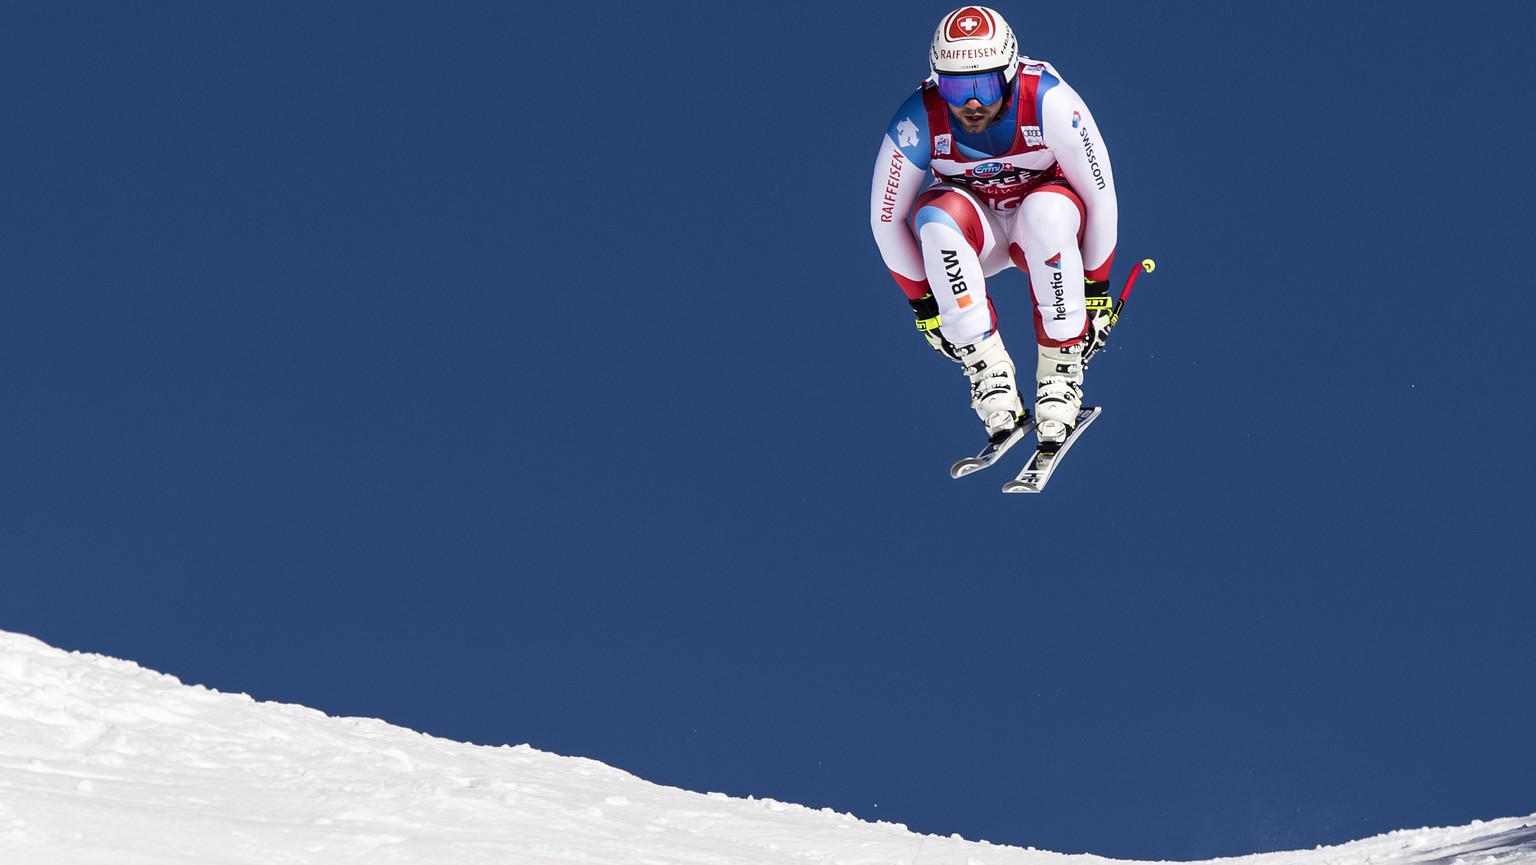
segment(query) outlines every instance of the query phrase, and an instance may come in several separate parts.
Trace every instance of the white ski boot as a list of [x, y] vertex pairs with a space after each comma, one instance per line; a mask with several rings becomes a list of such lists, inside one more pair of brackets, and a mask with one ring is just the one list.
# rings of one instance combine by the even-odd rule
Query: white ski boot
[[1062, 443], [1075, 427], [1077, 415], [1082, 403], [1083, 366], [1081, 362], [1081, 342], [1072, 345], [1059, 347], [1040, 346], [1037, 367], [1037, 392], [1035, 406], [1038, 439], [1042, 448], [1049, 449]]
[[990, 440], [997, 442], [1011, 434], [1025, 413], [1016, 383], [1016, 370], [999, 334], [995, 331], [977, 343], [967, 346], [955, 346], [955, 354], [971, 383], [972, 405], [985, 427]]

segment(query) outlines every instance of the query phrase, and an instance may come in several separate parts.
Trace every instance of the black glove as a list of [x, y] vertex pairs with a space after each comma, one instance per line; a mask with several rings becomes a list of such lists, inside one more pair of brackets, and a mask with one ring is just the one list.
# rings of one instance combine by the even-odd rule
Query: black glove
[[959, 359], [954, 346], [940, 335], [941, 318], [937, 303], [930, 292], [917, 300], [908, 299], [917, 319], [916, 325], [932, 349], [952, 359]]
[[1110, 296], [1107, 282], [1085, 279], [1085, 303], [1089, 326], [1082, 341], [1082, 361], [1084, 365], [1103, 346], [1116, 320], [1113, 301]]
[[931, 292], [918, 299], [909, 299], [909, 304], [912, 308], [917, 319], [917, 329], [925, 333], [931, 330], [937, 330], [940, 325], [940, 312], [936, 301]]

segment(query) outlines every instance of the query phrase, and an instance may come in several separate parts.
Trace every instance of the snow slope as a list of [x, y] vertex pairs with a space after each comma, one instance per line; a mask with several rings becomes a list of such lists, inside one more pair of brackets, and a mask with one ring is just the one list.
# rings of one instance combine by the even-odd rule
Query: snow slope
[[[768, 800], [740, 799], [658, 786], [594, 761], [553, 755], [525, 746], [490, 748], [437, 739], [375, 720], [329, 717], [308, 708], [256, 701], [192, 686], [125, 661], [57, 650], [31, 638], [0, 631], [0, 864], [9, 865], [296, 863], [412, 863], [455, 865], [559, 862], [688, 865], [767, 863], [1038, 865], [1111, 862], [1096, 856], [1060, 854], [912, 833], [902, 827]], [[1535, 815], [1450, 828], [1403, 831], [1331, 848], [1218, 860], [1249, 865], [1536, 863]]]

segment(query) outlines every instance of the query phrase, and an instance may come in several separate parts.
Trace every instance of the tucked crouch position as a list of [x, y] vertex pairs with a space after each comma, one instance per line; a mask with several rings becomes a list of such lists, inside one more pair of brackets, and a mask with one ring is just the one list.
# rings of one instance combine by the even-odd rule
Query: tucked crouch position
[[916, 313], [918, 329], [933, 348], [961, 365], [970, 383], [973, 406], [993, 442], [1006, 438], [1027, 415], [1017, 384], [1015, 364], [1004, 345], [989, 292], [988, 279], [1012, 266], [1026, 273], [1034, 298], [1035, 390], [1033, 410], [1042, 447], [1063, 441], [1072, 429], [1082, 400], [1085, 363], [1103, 342], [1112, 321], [1107, 282], [1117, 241], [1117, 201], [1108, 152], [1089, 108], [1050, 63], [1020, 55], [1015, 33], [996, 10], [968, 5], [944, 16], [932, 38], [929, 77], [904, 101], [889, 124], [876, 161], [871, 194], [871, 228], [885, 263]]

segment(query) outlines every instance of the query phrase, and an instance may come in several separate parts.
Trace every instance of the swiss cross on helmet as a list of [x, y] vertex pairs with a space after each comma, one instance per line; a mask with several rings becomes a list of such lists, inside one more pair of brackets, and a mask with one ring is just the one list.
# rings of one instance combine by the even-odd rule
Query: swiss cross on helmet
[[1019, 56], [1017, 42], [1013, 31], [999, 13], [984, 6], [965, 6], [947, 14], [936, 29], [931, 45], [930, 64], [933, 74], [961, 76], [993, 71], [1003, 72], [1005, 82], [1011, 82], [1016, 74]]

